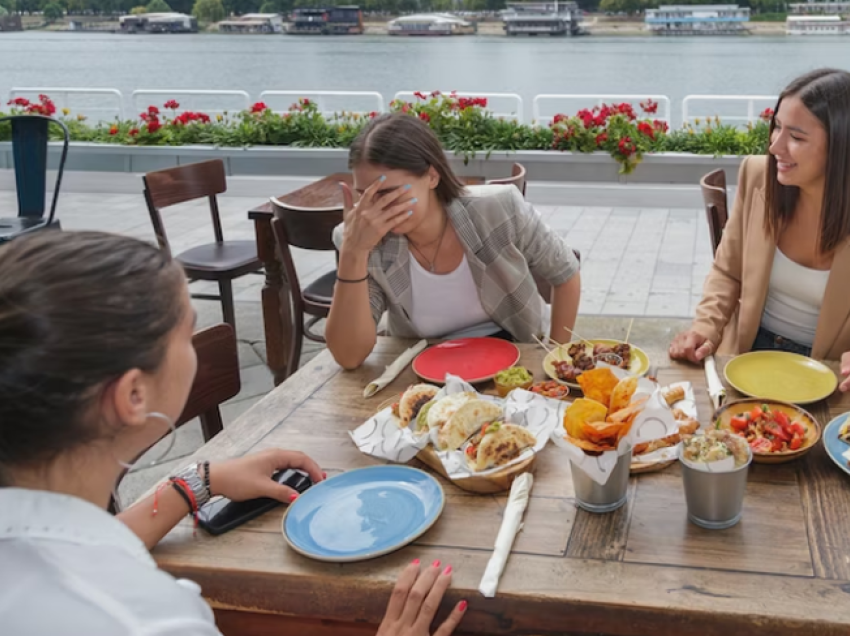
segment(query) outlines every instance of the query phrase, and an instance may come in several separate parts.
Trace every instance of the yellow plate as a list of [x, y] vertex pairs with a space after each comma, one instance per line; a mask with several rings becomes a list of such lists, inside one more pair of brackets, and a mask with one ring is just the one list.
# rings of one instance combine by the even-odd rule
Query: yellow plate
[[834, 373], [826, 365], [804, 356], [787, 352], [773, 351], [756, 351], [736, 357], [727, 364], [724, 373], [729, 384], [741, 393], [755, 398], [788, 402], [796, 404], [810, 404], [829, 397], [837, 387], [838, 381]]
[[[571, 358], [566, 354], [572, 344], [580, 344], [578, 343], [566, 343], [560, 347], [556, 347], [553, 351], [544, 358], [543, 365], [545, 373], [552, 379], [566, 385], [576, 389], [580, 389], [579, 385], [575, 383], [566, 382], [559, 379], [554, 368], [554, 362], [562, 360], [571, 361]], [[646, 353], [638, 347], [631, 345], [631, 365], [628, 370], [632, 375], [643, 376], [649, 371], [650, 366], [650, 362]], [[586, 341], [594, 345], [600, 344], [612, 347], [618, 344], [622, 344], [622, 341], [607, 339], [593, 339]]]

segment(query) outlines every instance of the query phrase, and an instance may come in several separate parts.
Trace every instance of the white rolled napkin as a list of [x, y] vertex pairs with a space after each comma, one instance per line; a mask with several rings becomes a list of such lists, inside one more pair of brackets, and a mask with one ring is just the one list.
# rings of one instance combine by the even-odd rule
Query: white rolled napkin
[[376, 394], [390, 383], [408, 366], [417, 355], [427, 347], [427, 340], [423, 339], [405, 351], [390, 365], [386, 367], [384, 373], [378, 378], [369, 383], [364, 390], [364, 398], [369, 398]]
[[522, 517], [527, 506], [533, 481], [532, 473], [524, 473], [515, 479], [512, 485], [507, 505], [504, 514], [502, 523], [496, 539], [494, 551], [489, 561], [479, 586], [479, 590], [484, 597], [491, 598], [495, 596], [499, 581], [504, 569], [515, 538], [522, 526]]
[[726, 396], [726, 391], [724, 386], [717, 371], [715, 360], [713, 356], [709, 356], [705, 359], [704, 368], [707, 384], [708, 393], [715, 410], [719, 409], [724, 403]]

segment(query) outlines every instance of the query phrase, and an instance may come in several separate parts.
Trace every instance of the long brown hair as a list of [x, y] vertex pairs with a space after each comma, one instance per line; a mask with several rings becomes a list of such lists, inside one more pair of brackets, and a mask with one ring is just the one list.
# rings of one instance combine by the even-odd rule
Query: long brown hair
[[464, 189], [464, 185], [453, 172], [438, 138], [428, 125], [413, 116], [401, 113], [381, 115], [375, 118], [361, 131], [350, 147], [349, 160], [349, 169], [365, 163], [371, 165], [403, 170], [417, 176], [422, 176], [432, 167], [438, 172], [440, 181], [434, 192], [442, 205], [446, 206], [459, 196]]
[[[850, 234], [850, 72], [833, 69], [818, 69], [795, 79], [779, 96], [774, 113], [778, 112], [783, 99], [792, 96], [799, 98], [806, 108], [816, 116], [825, 128], [828, 140], [827, 159], [819, 244], [821, 253], [828, 254], [835, 250]], [[783, 186], [777, 179], [777, 159], [768, 151], [768, 166], [765, 192], [766, 204], [765, 229], [772, 237], [777, 238], [782, 229], [792, 219], [799, 197], [799, 188], [794, 186]], [[775, 126], [775, 114], [770, 123], [771, 139]]]
[[0, 248], [0, 444], [0, 486], [8, 484], [7, 469], [16, 466], [38, 466], [71, 449], [107, 435], [96, 423], [85, 420], [107, 385], [133, 368], [153, 373], [164, 361], [169, 336], [184, 314], [180, 293], [185, 279], [180, 266], [156, 246], [132, 238], [96, 232], [66, 232], [45, 230], [15, 239]]

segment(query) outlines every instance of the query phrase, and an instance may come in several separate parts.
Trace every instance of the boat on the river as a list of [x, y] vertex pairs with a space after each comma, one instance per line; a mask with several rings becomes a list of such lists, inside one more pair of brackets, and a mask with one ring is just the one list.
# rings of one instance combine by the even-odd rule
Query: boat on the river
[[364, 28], [362, 14], [359, 6], [353, 5], [325, 8], [303, 8], [295, 9], [292, 20], [286, 33], [300, 35], [342, 35], [363, 34]]
[[750, 8], [734, 5], [663, 5], [656, 9], [647, 9], [645, 13], [645, 24], [648, 31], [655, 35], [710, 35], [741, 35], [748, 34], [747, 24], [750, 19]]
[[192, 16], [174, 12], [166, 13], [148, 13], [120, 16], [119, 21], [121, 32], [130, 33], [196, 33], [198, 29], [197, 20]]
[[476, 24], [449, 14], [430, 13], [432, 14], [418, 14], [399, 17], [387, 23], [387, 31], [389, 35], [398, 36], [444, 36], [473, 34], [477, 32]]
[[581, 31], [580, 26], [581, 12], [576, 2], [560, 2], [556, 0], [552, 2], [522, 2], [508, 3], [502, 17], [505, 32], [509, 36], [527, 35], [532, 36], [542, 35], [557, 36], [580, 35]]

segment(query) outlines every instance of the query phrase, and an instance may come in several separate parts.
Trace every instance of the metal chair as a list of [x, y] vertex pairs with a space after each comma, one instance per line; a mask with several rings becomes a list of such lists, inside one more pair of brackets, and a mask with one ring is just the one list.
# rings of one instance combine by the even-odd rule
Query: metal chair
[[[0, 118], [0, 126], [7, 122], [11, 125], [11, 133], [18, 206], [18, 217], [0, 218], [0, 243], [6, 242], [22, 234], [49, 227], [61, 230], [59, 222], [55, 219], [56, 207], [69, 146], [69, 132], [65, 124], [60, 121], [44, 115], [27, 114], [9, 116]], [[58, 165], [52, 200], [47, 218], [44, 217], [47, 182], [49, 127], [54, 124], [62, 131], [63, 145]]]
[[299, 368], [303, 337], [316, 342], [326, 342], [324, 337], [310, 330], [320, 319], [327, 317], [330, 310], [336, 276], [336, 267], [302, 289], [289, 246], [310, 250], [329, 251], [335, 250], [332, 235], [333, 229], [343, 221], [343, 211], [341, 207], [306, 208], [289, 205], [275, 198], [270, 198], [275, 217], [272, 221], [272, 227], [283, 267], [286, 284], [289, 292], [292, 310], [291, 331], [287, 339], [291, 344], [287, 369], [287, 377]]
[[226, 179], [223, 161], [217, 159], [148, 173], [143, 177], [145, 198], [158, 243], [161, 248], [171, 252], [160, 210], [166, 207], [205, 197], [209, 200], [215, 243], [201, 245], [184, 251], [175, 257], [182, 265], [190, 281], [202, 280], [218, 282], [220, 295], [192, 294], [192, 298], [221, 301], [224, 321], [235, 329], [235, 313], [232, 288], [232, 280], [251, 273], [259, 272], [263, 266], [257, 255], [256, 242], [252, 240], [224, 241], [216, 195], [226, 192]]
[[725, 173], [721, 168], [704, 176], [700, 182], [701, 189], [705, 205], [706, 215], [709, 227], [713, 253], [715, 253], [721, 241], [723, 229], [728, 220], [728, 204]]
[[527, 183], [526, 178], [527, 170], [522, 164], [516, 163], [512, 165], [512, 177], [490, 180], [485, 183], [489, 184], [506, 184], [515, 185], [520, 191], [524, 197], [526, 194], [526, 187]]

